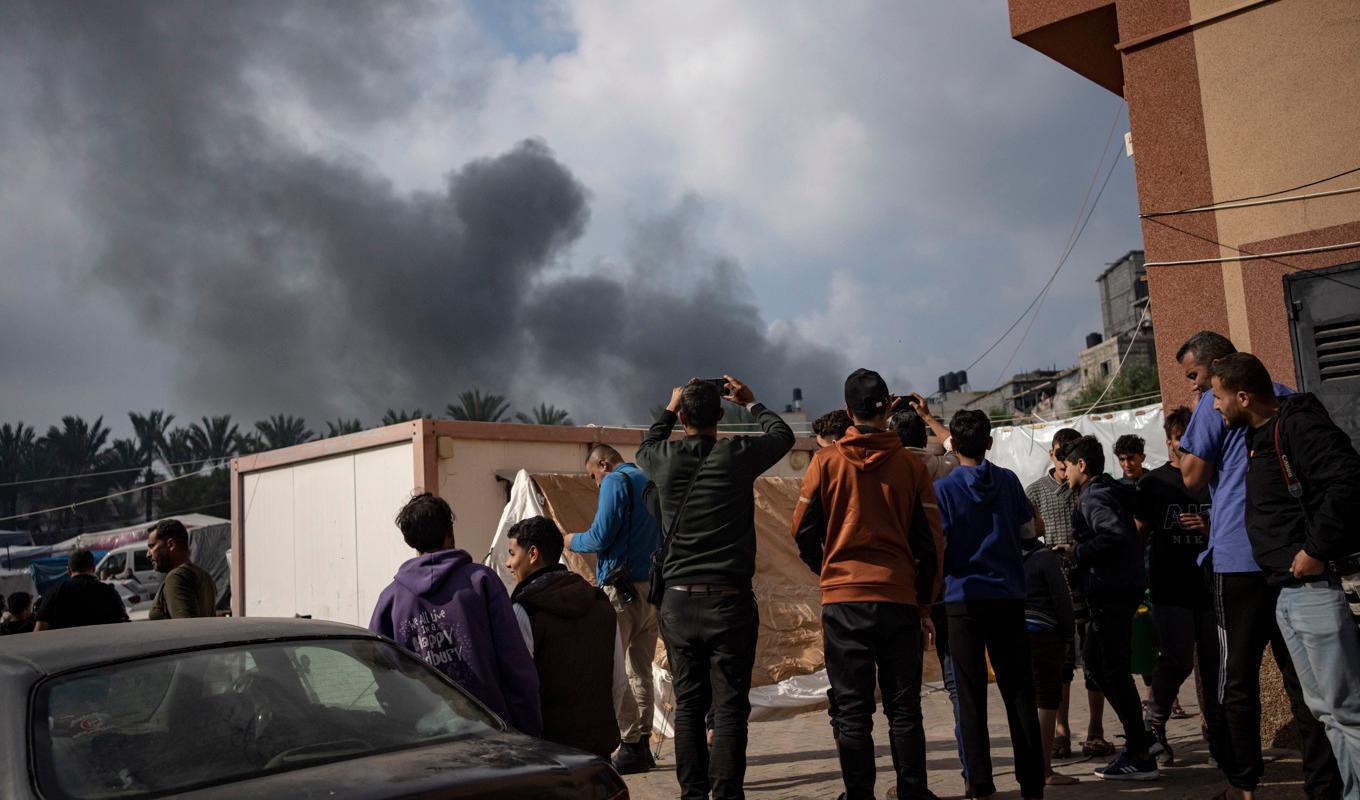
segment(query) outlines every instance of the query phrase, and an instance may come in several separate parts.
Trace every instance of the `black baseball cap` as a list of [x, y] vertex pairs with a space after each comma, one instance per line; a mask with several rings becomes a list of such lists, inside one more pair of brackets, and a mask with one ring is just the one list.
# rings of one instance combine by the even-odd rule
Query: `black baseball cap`
[[875, 417], [887, 411], [890, 393], [885, 382], [877, 372], [861, 368], [852, 373], [847, 379], [845, 385], [845, 401], [851, 411], [861, 417]]

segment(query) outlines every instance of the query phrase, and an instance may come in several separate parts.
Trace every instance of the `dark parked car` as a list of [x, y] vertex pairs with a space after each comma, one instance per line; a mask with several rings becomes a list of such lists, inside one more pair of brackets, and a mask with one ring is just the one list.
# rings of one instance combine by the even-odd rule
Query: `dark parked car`
[[627, 799], [627, 788], [606, 760], [514, 732], [458, 686], [408, 652], [359, 628], [334, 623], [276, 619], [196, 619], [70, 629], [6, 637], [0, 650], [0, 797], [63, 800], [82, 798], [147, 798], [180, 793], [197, 798], [497, 798]]

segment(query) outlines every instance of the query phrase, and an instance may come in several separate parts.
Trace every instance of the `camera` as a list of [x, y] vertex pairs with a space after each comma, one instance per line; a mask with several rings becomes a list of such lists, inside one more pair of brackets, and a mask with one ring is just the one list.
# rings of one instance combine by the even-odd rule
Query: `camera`
[[630, 604], [636, 601], [637, 595], [635, 587], [629, 578], [626, 568], [621, 565], [617, 565], [605, 575], [603, 582], [604, 586], [612, 587], [616, 592], [620, 602], [624, 604]]

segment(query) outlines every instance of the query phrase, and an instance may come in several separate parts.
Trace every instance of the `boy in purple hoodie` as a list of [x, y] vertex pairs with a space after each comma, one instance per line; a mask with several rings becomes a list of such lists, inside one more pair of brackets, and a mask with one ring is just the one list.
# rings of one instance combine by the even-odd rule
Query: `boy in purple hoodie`
[[402, 564], [391, 584], [380, 595], [368, 628], [408, 649], [457, 682], [501, 718], [520, 731], [533, 736], [542, 736], [538, 674], [519, 629], [506, 588], [492, 569], [472, 562], [470, 554], [454, 546], [453, 513], [444, 499], [423, 492], [409, 500], [395, 518], [406, 542], [420, 554]]

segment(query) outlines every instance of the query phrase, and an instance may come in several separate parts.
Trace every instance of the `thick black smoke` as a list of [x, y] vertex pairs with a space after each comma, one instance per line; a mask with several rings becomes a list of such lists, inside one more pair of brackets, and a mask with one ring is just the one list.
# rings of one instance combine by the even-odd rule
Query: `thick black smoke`
[[386, 407], [440, 408], [466, 387], [511, 391], [521, 407], [543, 400], [569, 406], [578, 420], [641, 419], [679, 379], [726, 370], [744, 376], [773, 401], [798, 384], [830, 404], [843, 367], [836, 355], [804, 343], [771, 341], [735, 264], [692, 250], [692, 203], [639, 228], [625, 276], [565, 277], [554, 270], [588, 224], [588, 191], [542, 142], [530, 138], [500, 155], [467, 163], [450, 173], [443, 193], [401, 194], [362, 161], [322, 152], [280, 121], [278, 96], [296, 97], [314, 118], [351, 126], [402, 118], [418, 100], [477, 105], [478, 75], [451, 74], [426, 31], [439, 9], [420, 5], [288, 4], [276, 2], [66, 3], [8, 3], [0, 13], [0, 64], [10, 76], [8, 113], [30, 120], [79, 173], [83, 212], [95, 245], [94, 273], [133, 306], [150, 333], [176, 343], [179, 398], [199, 407], [257, 414], [273, 411], [375, 419]]

